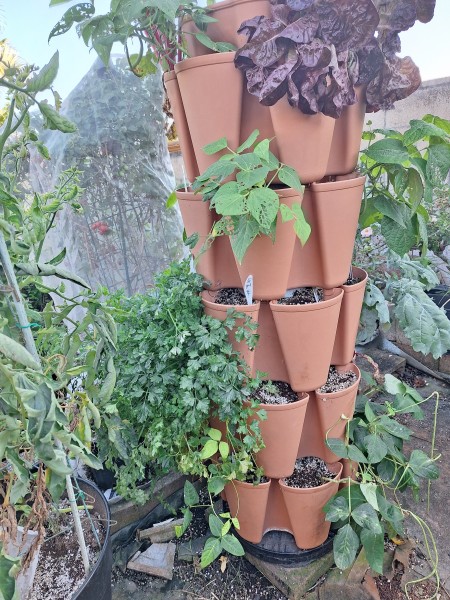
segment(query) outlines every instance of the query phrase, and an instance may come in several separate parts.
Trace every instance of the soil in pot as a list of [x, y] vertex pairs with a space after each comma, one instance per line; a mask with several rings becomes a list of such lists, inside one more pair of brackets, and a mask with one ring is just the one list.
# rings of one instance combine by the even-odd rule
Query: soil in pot
[[309, 395], [296, 393], [286, 381], [268, 381], [263, 383], [253, 396], [255, 400], [259, 402], [259, 407], [266, 411], [267, 418], [258, 422], [265, 447], [255, 454], [254, 458], [257, 465], [263, 468], [264, 472], [268, 477], [278, 479], [290, 475], [293, 471], [303, 428], [304, 420], [309, 399]]
[[280, 298], [278, 301], [279, 304], [290, 305], [295, 305], [310, 304], [322, 301], [324, 297], [323, 291], [324, 290], [320, 288], [304, 287], [295, 290], [292, 296]]
[[317, 390], [318, 392], [323, 394], [328, 393], [332, 393], [347, 389], [349, 387], [355, 383], [357, 379], [357, 375], [354, 371], [348, 370], [350, 371], [339, 372], [334, 366], [330, 366], [328, 377], [326, 383]]
[[245, 294], [241, 288], [221, 288], [217, 293], [214, 298], [214, 302], [218, 304], [229, 305], [247, 305]]
[[[68, 600], [85, 581], [85, 572], [77, 538], [75, 533], [72, 514], [70, 512], [60, 514], [50, 521], [47, 530], [47, 535], [41, 547], [40, 555], [33, 586], [31, 592], [26, 600]], [[88, 552], [90, 565], [94, 565], [99, 555], [105, 539], [106, 531], [99, 514], [89, 512], [99, 539], [100, 548], [92, 530], [89, 518], [84, 511], [80, 511], [81, 521]], [[62, 500], [60, 508], [66, 509], [70, 506], [67, 500]], [[89, 505], [89, 496], [85, 500]]]
[[337, 474], [329, 470], [327, 464], [321, 458], [313, 456], [309, 456], [298, 459], [295, 464], [295, 468], [292, 475], [283, 479], [283, 483], [289, 487], [298, 488], [314, 488], [322, 485], [331, 479], [335, 479]]
[[343, 285], [348, 286], [354, 285], [360, 282], [361, 280], [362, 279], [356, 276], [350, 275]]
[[273, 381], [269, 382], [264, 382], [253, 396], [257, 400], [262, 404], [279, 405], [288, 404], [299, 400], [297, 393], [293, 391], [288, 383], [281, 381]]

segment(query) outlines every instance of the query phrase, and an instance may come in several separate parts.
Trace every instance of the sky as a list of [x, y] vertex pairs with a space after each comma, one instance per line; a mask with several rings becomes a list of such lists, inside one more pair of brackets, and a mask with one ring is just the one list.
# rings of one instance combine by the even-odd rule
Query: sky
[[[60, 53], [60, 68], [55, 87], [64, 99], [89, 69], [96, 57], [95, 53], [89, 51], [73, 30], [48, 42], [48, 36], [54, 25], [71, 4], [64, 4], [50, 8], [48, 0], [0, 0], [0, 21], [3, 25], [2, 37], [7, 37], [20, 56], [26, 61], [42, 66], [49, 61], [54, 52], [58, 49]], [[450, 0], [437, 0], [434, 20], [427, 24], [416, 23], [414, 28], [401, 34], [402, 42], [402, 54], [411, 56], [420, 69], [423, 81], [450, 76]], [[109, 0], [95, 0], [97, 14], [106, 13], [110, 3]], [[123, 48], [119, 45], [113, 52], [120, 52]]]

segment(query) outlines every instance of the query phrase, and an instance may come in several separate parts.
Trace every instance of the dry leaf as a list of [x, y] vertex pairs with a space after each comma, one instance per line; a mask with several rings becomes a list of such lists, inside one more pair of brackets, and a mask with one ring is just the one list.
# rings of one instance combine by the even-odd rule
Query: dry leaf
[[228, 559], [228, 557], [222, 555], [219, 559], [221, 564], [220, 567], [221, 572], [224, 573], [227, 567]]

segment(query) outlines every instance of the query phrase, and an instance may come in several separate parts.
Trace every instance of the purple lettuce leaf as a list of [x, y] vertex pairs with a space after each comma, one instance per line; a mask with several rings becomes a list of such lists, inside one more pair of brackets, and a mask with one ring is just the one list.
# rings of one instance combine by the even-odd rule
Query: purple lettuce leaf
[[417, 17], [418, 20], [423, 23], [428, 23], [433, 18], [436, 4], [436, 0], [415, 0], [416, 3]]
[[351, 49], [357, 49], [367, 44], [374, 34], [379, 22], [379, 15], [374, 5], [371, 0], [341, 0], [337, 1], [329, 0], [317, 0], [314, 6], [314, 11], [320, 20], [321, 38], [325, 43], [335, 44], [337, 51]]
[[379, 110], [387, 110], [393, 108], [394, 102], [401, 100], [407, 97], [417, 90], [421, 83], [420, 73], [417, 67], [410, 57], [400, 58], [396, 56], [390, 59], [386, 59], [383, 67], [373, 81], [370, 82], [366, 90], [367, 106], [367, 112], [376, 112]]

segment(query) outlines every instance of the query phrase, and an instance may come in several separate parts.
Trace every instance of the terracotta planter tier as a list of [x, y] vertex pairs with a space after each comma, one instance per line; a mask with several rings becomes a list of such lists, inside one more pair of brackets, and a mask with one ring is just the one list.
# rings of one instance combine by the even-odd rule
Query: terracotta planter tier
[[187, 59], [175, 65], [175, 70], [196, 159], [199, 169], [201, 173], [217, 160], [218, 155], [208, 156], [201, 150], [204, 146], [222, 137], [226, 137], [231, 148], [236, 149], [240, 142], [240, 131], [243, 83], [242, 75], [234, 66], [234, 52], [226, 52], [213, 54]]
[[[208, 15], [218, 20], [217, 22], [208, 24], [206, 32], [213, 42], [227, 42], [232, 44], [239, 48], [243, 46], [247, 41], [247, 36], [236, 33], [243, 21], [258, 16], [270, 16], [270, 3], [266, 0], [224, 0], [208, 7]], [[191, 18], [187, 18], [182, 26], [182, 32], [187, 35], [184, 36], [188, 53], [191, 57], [209, 54], [213, 51], [197, 41], [194, 34], [199, 32], [199, 30]]]
[[334, 182], [318, 183], [312, 184], [305, 189], [302, 207], [306, 218], [311, 226], [311, 236], [303, 247], [297, 240], [295, 244], [289, 283], [289, 288], [304, 286], [322, 287], [328, 289], [340, 286], [347, 280], [350, 268], [362, 197], [365, 181], [365, 177], [354, 174]]
[[177, 79], [174, 70], [164, 74], [164, 82], [169, 100], [177, 132], [187, 178], [191, 183], [200, 174], [196, 160], [189, 129], [187, 124], [186, 117]]
[[335, 123], [334, 119], [321, 114], [311, 115], [306, 115], [296, 108], [290, 106], [286, 96], [270, 107], [273, 130], [277, 140], [279, 153], [278, 157], [280, 161], [294, 168], [297, 172], [301, 181], [305, 184], [320, 180], [326, 175], [332, 142]]
[[299, 548], [306, 549], [310, 549], [318, 546], [325, 542], [329, 533], [331, 523], [325, 520], [324, 506], [338, 490], [339, 484], [338, 480], [342, 471], [342, 463], [327, 464], [330, 471], [336, 472], [336, 481], [330, 481], [322, 485], [315, 488], [297, 488], [289, 487], [280, 480], [279, 483], [288, 514], [296, 544]]
[[318, 303], [299, 305], [284, 305], [274, 301], [270, 302], [270, 306], [275, 323], [284, 359], [289, 376], [289, 382], [293, 390], [299, 392], [318, 388], [326, 382], [333, 348], [343, 294], [343, 290], [335, 289], [330, 292], [330, 298]]
[[340, 117], [336, 120], [326, 174], [331, 176], [340, 175], [344, 175], [352, 172], [357, 166], [365, 117], [366, 104], [366, 100], [365, 96], [366, 86], [356, 86], [357, 101], [356, 104], [345, 107]]
[[264, 524], [271, 482], [263, 483], [256, 486], [252, 484], [238, 481], [232, 481], [225, 488], [226, 499], [229, 505], [231, 515], [238, 518], [240, 527], [239, 532], [240, 536], [249, 541], [255, 543], [261, 542], [264, 532]]
[[344, 294], [341, 306], [336, 337], [331, 362], [334, 365], [345, 365], [351, 362], [353, 358], [360, 317], [368, 276], [365, 271], [356, 267], [352, 267], [353, 276], [362, 279], [359, 283], [352, 285], [343, 285]]
[[[241, 265], [236, 260], [236, 264], [243, 287], [249, 274], [253, 274], [253, 296], [260, 300], [269, 300], [284, 296], [287, 288], [292, 258], [296, 237], [292, 221], [284, 222], [278, 213], [275, 237], [275, 243], [270, 237], [262, 235], [257, 237], [248, 248]], [[276, 190], [281, 202], [291, 207], [296, 202], [301, 204], [303, 197], [298, 191], [289, 188]]]
[[[221, 287], [239, 287], [239, 276], [235, 264], [229, 238], [220, 236], [200, 257], [196, 265], [196, 271], [204, 277], [209, 289], [215, 290]], [[190, 192], [177, 191], [176, 194], [184, 226], [188, 237], [195, 233], [199, 234], [199, 240], [192, 252], [193, 256], [197, 257], [207, 238], [214, 224], [219, 218], [215, 211], [211, 211], [208, 202], [203, 202], [201, 195]]]
[[309, 396], [305, 394], [299, 394], [299, 401], [287, 404], [279, 405], [260, 404], [259, 409], [264, 409], [267, 414], [267, 420], [258, 420], [265, 447], [255, 455], [255, 461], [257, 465], [262, 467], [266, 476], [277, 479], [290, 476], [293, 472], [297, 456], [297, 452], [302, 432]]
[[355, 383], [346, 389], [331, 393], [320, 393], [317, 389], [312, 395], [311, 401], [316, 402], [321, 432], [321, 438], [323, 445], [323, 449], [319, 456], [324, 460], [331, 463], [340, 460], [328, 447], [325, 442], [326, 438], [336, 438], [344, 440], [347, 423], [348, 422], [340, 417], [344, 414], [350, 420], [353, 416], [361, 375], [357, 365], [351, 364], [336, 369], [340, 372], [353, 371], [357, 376]]
[[[186, 234], [189, 237], [195, 233], [199, 234], [199, 240], [192, 250], [192, 253], [195, 259], [204, 245], [217, 217], [214, 212], [209, 209], [209, 202], [202, 202], [202, 196], [191, 192], [177, 192], [176, 194]], [[215, 249], [211, 247], [201, 255], [196, 265], [196, 270], [208, 281], [214, 282], [215, 278]]]
[[[251, 305], [228, 305], [218, 304], [214, 302], [217, 292], [204, 291], [202, 294], [202, 300], [205, 312], [207, 315], [222, 321], [226, 319], [228, 310], [233, 309], [244, 314], [249, 317], [255, 322], [258, 322], [258, 317], [260, 305], [260, 301], [256, 301]], [[246, 362], [249, 368], [249, 372], [253, 375], [253, 369], [255, 352], [249, 349], [245, 341], [237, 342], [235, 338], [235, 332], [237, 328], [243, 324], [243, 319], [237, 319], [236, 326], [228, 334], [229, 340], [234, 349], [241, 354], [242, 359]]]

